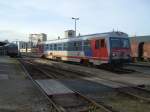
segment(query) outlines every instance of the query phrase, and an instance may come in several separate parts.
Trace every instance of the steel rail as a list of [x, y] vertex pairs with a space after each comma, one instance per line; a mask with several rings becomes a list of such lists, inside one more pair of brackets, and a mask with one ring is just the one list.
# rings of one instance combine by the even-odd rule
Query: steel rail
[[[84, 95], [83, 95], [80, 93], [76, 91], [71, 89], [74, 93], [86, 101], [90, 102], [89, 103], [89, 107], [88, 105], [89, 109], [89, 112], [96, 112], [96, 110], [100, 108], [101, 109], [105, 112], [120, 112], [116, 110], [113, 110], [110, 106], [106, 105], [101, 102], [101, 104], [97, 103]], [[59, 78], [55, 76], [53, 76], [58, 74], [58, 72], [56, 72], [54, 73], [54, 70], [53, 73], [50, 73], [49, 75], [49, 73], [48, 73], [41, 69], [35, 64], [34, 63], [29, 61], [28, 63], [34, 66], [35, 68], [36, 66], [36, 70], [37, 69], [47, 76], [49, 76], [51, 78]], [[52, 77], [50, 74], [54, 74], [52, 75]]]
[[[116, 83], [119, 83], [130, 87], [130, 89], [134, 88], [132, 89], [137, 89], [137, 90], [150, 93], [150, 91], [137, 86], [137, 85], [132, 84], [124, 82], [118, 81], [116, 81], [102, 77], [100, 78], [99, 76], [98, 78], [109, 81]], [[138, 95], [135, 94], [128, 91], [124, 91], [120, 89], [116, 89], [116, 90], [129, 96], [131, 96], [137, 99], [143, 100], [147, 102], [150, 102], [150, 98], [146, 98], [142, 96]], [[70, 69], [65, 70], [67, 69], [63, 69], [59, 67], [59, 70], [62, 70], [68, 72], [74, 73], [79, 75], [88, 74], [86, 72], [82, 72], [81, 74], [81, 72]], [[55, 71], [55, 72], [63, 74], [63, 72], [61, 72]], [[55, 69], [56, 69], [56, 67], [52, 67]], [[55, 70], [50, 70], [53, 71]]]
[[36, 82], [31, 76], [29, 73], [26, 69], [22, 61], [22, 60], [19, 59], [20, 64], [25, 73], [29, 78], [35, 86], [36, 87], [37, 87], [48, 100], [51, 104], [50, 107], [50, 112], [67, 112], [64, 110], [59, 108], [47, 95], [43, 90]]

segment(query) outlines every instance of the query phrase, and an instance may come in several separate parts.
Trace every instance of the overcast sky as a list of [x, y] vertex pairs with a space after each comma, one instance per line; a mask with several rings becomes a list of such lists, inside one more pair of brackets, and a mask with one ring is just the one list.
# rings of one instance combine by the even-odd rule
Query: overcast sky
[[104, 32], [113, 31], [113, 27], [116, 31], [117, 29], [127, 33], [130, 35], [150, 35], [150, 0], [0, 0], [0, 40], [6, 40], [4, 39], [14, 40], [18, 39], [19, 40], [28, 40], [28, 33], [48, 33], [48, 39], [58, 38], [56, 37], [59, 36], [64, 37], [64, 30], [74, 29], [74, 23], [71, 17], [78, 17], [81, 19], [77, 23], [77, 27], [78, 33], [85, 34], [97, 33]]

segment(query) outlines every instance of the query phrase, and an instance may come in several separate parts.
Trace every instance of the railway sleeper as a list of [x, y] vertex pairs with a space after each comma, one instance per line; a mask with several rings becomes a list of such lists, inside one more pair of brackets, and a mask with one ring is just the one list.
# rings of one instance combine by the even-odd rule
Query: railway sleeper
[[[58, 108], [63, 112], [71, 112], [69, 111], [74, 112], [96, 112], [97, 109], [100, 109], [104, 111], [102, 112], [117, 112], [119, 111], [115, 111], [111, 109], [113, 108], [107, 105], [105, 105], [102, 103], [99, 104], [92, 100], [78, 93], [75, 93], [75, 96], [80, 97], [80, 101], [79, 99], [80, 102], [82, 99], [83, 103], [82, 105], [82, 103], [79, 105], [75, 105], [64, 107], [64, 106], [57, 103], [53, 98], [53, 96], [48, 98], [51, 98], [49, 99], [53, 101], [56, 106], [57, 104], [57, 108]], [[38, 70], [42, 72], [42, 74], [46, 75], [47, 77], [49, 74], [41, 69], [39, 69], [39, 67], [33, 63], [31, 62], [33, 61], [26, 61], [28, 62], [24, 62], [31, 65]], [[74, 109], [75, 107], [75, 111], [73, 111]], [[69, 98], [71, 97], [66, 96]], [[33, 79], [32, 79], [33, 81], [35, 80]], [[66, 100], [65, 98], [64, 102]], [[32, 75], [31, 76], [32, 78]]]
[[53, 103], [54, 101], [56, 105], [59, 105], [57, 106], [63, 109], [60, 109], [65, 111], [63, 112], [97, 112], [97, 110], [102, 110], [102, 112], [119, 112], [117, 111], [112, 109], [112, 107], [105, 104], [101, 101], [98, 101], [98, 103], [93, 100], [92, 100], [87, 97], [76, 92], [76, 93], [67, 94], [55, 95], [50, 95], [49, 98], [52, 99]]
[[137, 88], [144, 91], [149, 93], [150, 95], [150, 90], [146, 89], [146, 86], [148, 85], [140, 85], [135, 88]]
[[150, 98], [146, 98], [142, 96], [140, 96], [131, 92], [127, 90], [124, 90], [121, 88], [122, 89], [118, 88], [116, 90], [121, 93], [135, 99], [149, 103], [150, 103]]
[[[117, 89], [121, 93], [125, 94], [126, 95], [130, 96], [131, 97], [136, 99], [139, 99], [143, 101], [150, 102], [150, 100], [146, 98], [140, 96], [139, 95], [136, 95], [128, 91], [126, 91], [122, 89]], [[99, 107], [99, 106], [105, 110], [105, 112], [118, 112], [112, 109], [112, 107], [111, 106], [106, 105], [103, 103], [102, 102], [99, 102], [100, 105], [97, 105], [97, 103], [96, 103], [96, 107], [94, 107], [94, 109], [98, 109], [96, 107]], [[89, 101], [89, 104], [88, 104], [89, 106], [88, 107], [90, 107], [90, 106], [92, 107], [95, 106], [95, 102], [94, 102], [94, 105], [93, 102], [90, 104], [91, 101]], [[71, 106], [70, 108], [73, 108], [77, 106]], [[83, 106], [84, 107], [83, 105], [81, 105], [78, 107]], [[92, 112], [94, 112], [93, 110]], [[90, 105], [93, 105], [93, 106]], [[45, 73], [44, 73], [45, 74]], [[69, 108], [69, 107], [68, 108]]]
[[[135, 87], [124, 87], [123, 89], [126, 91], [130, 92], [129, 91], [136, 94], [139, 94], [139, 96], [142, 96], [148, 99], [150, 99], [150, 91], [139, 87], [140, 87], [136, 86]], [[144, 95], [144, 96], [143, 95]]]

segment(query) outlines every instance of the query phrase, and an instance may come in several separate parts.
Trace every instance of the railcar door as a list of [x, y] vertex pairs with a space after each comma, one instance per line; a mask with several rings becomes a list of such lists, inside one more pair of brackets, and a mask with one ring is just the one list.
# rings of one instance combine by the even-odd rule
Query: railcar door
[[144, 50], [143, 51], [144, 46], [144, 42], [141, 42], [138, 47], [138, 55], [140, 60], [143, 60], [143, 56]]
[[102, 61], [107, 61], [108, 59], [108, 51], [106, 46], [106, 42], [105, 39], [95, 39], [97, 40], [92, 40], [92, 45], [93, 57], [97, 59], [104, 60]]
[[85, 40], [83, 44], [83, 49], [86, 57], [92, 57], [92, 52], [91, 45], [91, 41], [89, 40]]

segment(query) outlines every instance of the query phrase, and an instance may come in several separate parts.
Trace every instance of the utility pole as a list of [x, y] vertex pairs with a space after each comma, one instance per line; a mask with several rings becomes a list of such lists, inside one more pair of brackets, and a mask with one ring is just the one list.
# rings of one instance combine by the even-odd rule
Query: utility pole
[[76, 35], [76, 21], [80, 19], [78, 18], [73, 17], [71, 18], [75, 20], [75, 37]]

